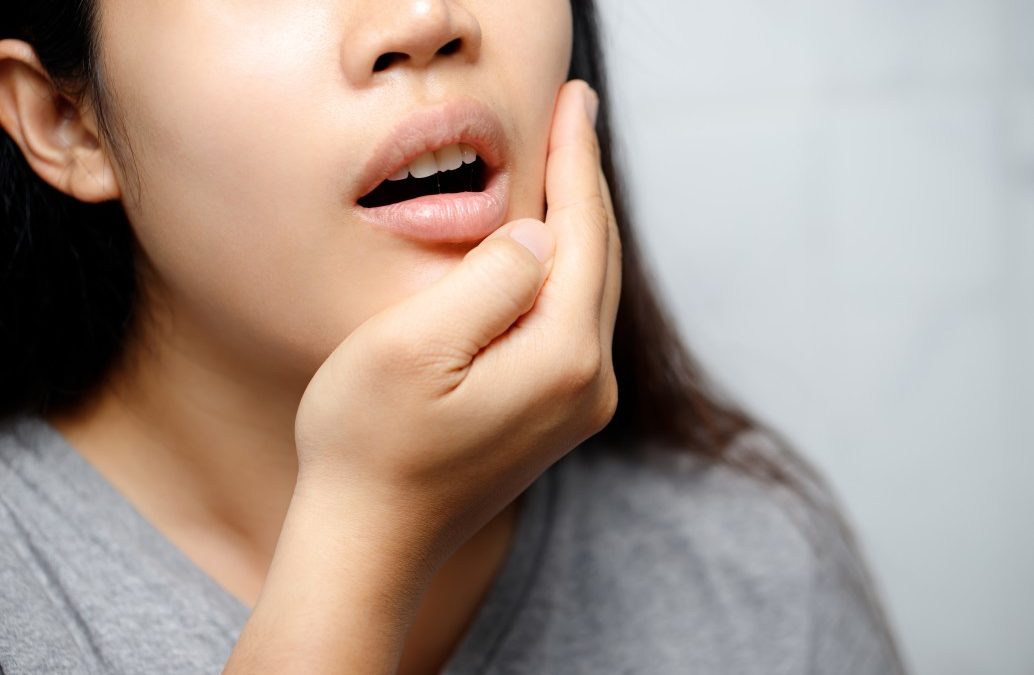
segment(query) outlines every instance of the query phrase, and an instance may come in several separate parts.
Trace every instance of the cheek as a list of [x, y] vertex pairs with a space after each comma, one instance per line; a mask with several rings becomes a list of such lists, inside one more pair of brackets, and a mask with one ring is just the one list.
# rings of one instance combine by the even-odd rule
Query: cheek
[[549, 135], [557, 90], [566, 81], [570, 63], [572, 44], [572, 17], [568, 0], [529, 0], [521, 3], [486, 3], [481, 11], [485, 17], [483, 21], [485, 66], [500, 78], [502, 94], [515, 122], [515, 147], [518, 151], [514, 168], [515, 172], [510, 217], [544, 218], [544, 177]]
[[[319, 14], [318, 7], [332, 3], [307, 2], [305, 12], [292, 3], [222, 3], [224, 13], [235, 7], [233, 16], [218, 14], [221, 3], [137, 3], [132, 0], [113, 0], [105, 60], [112, 89], [126, 94], [118, 102], [125, 115], [142, 187], [140, 202], [124, 201], [141, 246], [179, 312], [232, 352], [247, 350], [251, 360], [292, 360], [296, 369], [311, 372], [348, 333], [374, 313], [426, 286], [458, 263], [464, 250], [426, 251], [344, 220], [344, 187], [349, 170], [343, 148], [368, 148], [370, 137], [383, 133], [379, 109], [365, 109], [350, 99], [350, 91], [328, 96], [338, 78], [333, 22]], [[515, 138], [514, 178], [510, 217], [542, 217], [545, 156], [556, 91], [566, 78], [571, 53], [570, 5], [548, 0], [509, 3], [492, 1], [477, 9], [484, 35], [483, 58], [470, 80], [485, 100], [498, 106]]]
[[125, 205], [140, 245], [179, 314], [216, 338], [284, 359], [297, 358], [310, 369], [362, 320], [400, 294], [399, 287], [412, 283], [384, 258], [404, 254], [343, 221], [343, 183], [349, 168], [341, 163], [341, 148], [362, 147], [366, 130], [352, 118], [346, 126], [332, 119], [339, 101], [326, 95], [327, 48], [314, 46], [313, 31], [294, 27], [298, 40], [289, 39], [284, 22], [251, 26], [252, 32], [219, 27], [220, 17], [192, 16], [185, 9], [170, 17], [149, 15], [134, 27], [131, 15], [119, 16], [115, 32], [151, 31], [136, 41], [125, 35], [109, 35], [108, 74], [112, 89], [123, 93], [120, 102], [140, 179], [139, 202], [128, 189]]

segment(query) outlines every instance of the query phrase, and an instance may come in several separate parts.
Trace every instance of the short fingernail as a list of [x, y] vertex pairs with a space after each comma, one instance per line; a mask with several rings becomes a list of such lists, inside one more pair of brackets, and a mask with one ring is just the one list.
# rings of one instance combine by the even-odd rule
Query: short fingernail
[[552, 233], [546, 224], [531, 221], [522, 221], [510, 230], [509, 235], [532, 252], [540, 262], [545, 263], [554, 252], [555, 241]]
[[584, 92], [586, 112], [591, 126], [595, 126], [598, 114], [599, 100], [597, 93], [591, 87], [587, 86]]

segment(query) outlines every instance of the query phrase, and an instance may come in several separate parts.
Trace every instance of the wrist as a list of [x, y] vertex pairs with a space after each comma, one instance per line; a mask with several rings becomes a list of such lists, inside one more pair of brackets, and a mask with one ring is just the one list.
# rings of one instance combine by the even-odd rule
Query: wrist
[[287, 667], [284, 672], [329, 673], [394, 673], [412, 623], [433, 571], [426, 553], [412, 537], [400, 536], [386, 519], [372, 516], [378, 511], [344, 498], [346, 494], [298, 489], [292, 499], [262, 591], [234, 653], [231, 672], [250, 672], [251, 665]]

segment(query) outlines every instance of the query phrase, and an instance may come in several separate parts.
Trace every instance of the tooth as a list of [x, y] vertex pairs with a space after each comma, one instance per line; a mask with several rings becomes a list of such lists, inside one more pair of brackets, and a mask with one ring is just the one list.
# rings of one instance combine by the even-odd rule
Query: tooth
[[462, 162], [465, 164], [469, 164], [476, 161], [477, 155], [475, 151], [471, 146], [464, 144], [459, 145], [462, 157]]
[[435, 174], [438, 170], [437, 162], [433, 153], [428, 152], [419, 156], [412, 161], [409, 166], [409, 172], [416, 178], [424, 178]]
[[390, 181], [397, 181], [406, 179], [409, 175], [409, 169], [408, 165], [401, 168], [394, 174], [387, 179]]
[[462, 152], [457, 144], [451, 144], [434, 152], [437, 163], [438, 171], [449, 171], [457, 169], [463, 164], [462, 157]]

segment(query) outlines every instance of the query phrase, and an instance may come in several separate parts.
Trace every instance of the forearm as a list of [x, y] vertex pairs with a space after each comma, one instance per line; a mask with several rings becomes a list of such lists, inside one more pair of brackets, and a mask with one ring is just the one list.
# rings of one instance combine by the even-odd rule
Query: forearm
[[360, 525], [356, 509], [343, 504], [328, 505], [326, 500], [302, 500], [296, 496], [286, 517], [269, 572], [258, 601], [225, 668], [225, 675], [264, 672], [322, 674], [390, 675], [396, 672], [405, 640], [427, 582], [426, 567], [417, 553], [420, 549], [407, 542], [393, 540], [390, 526], [376, 527], [370, 521]]

